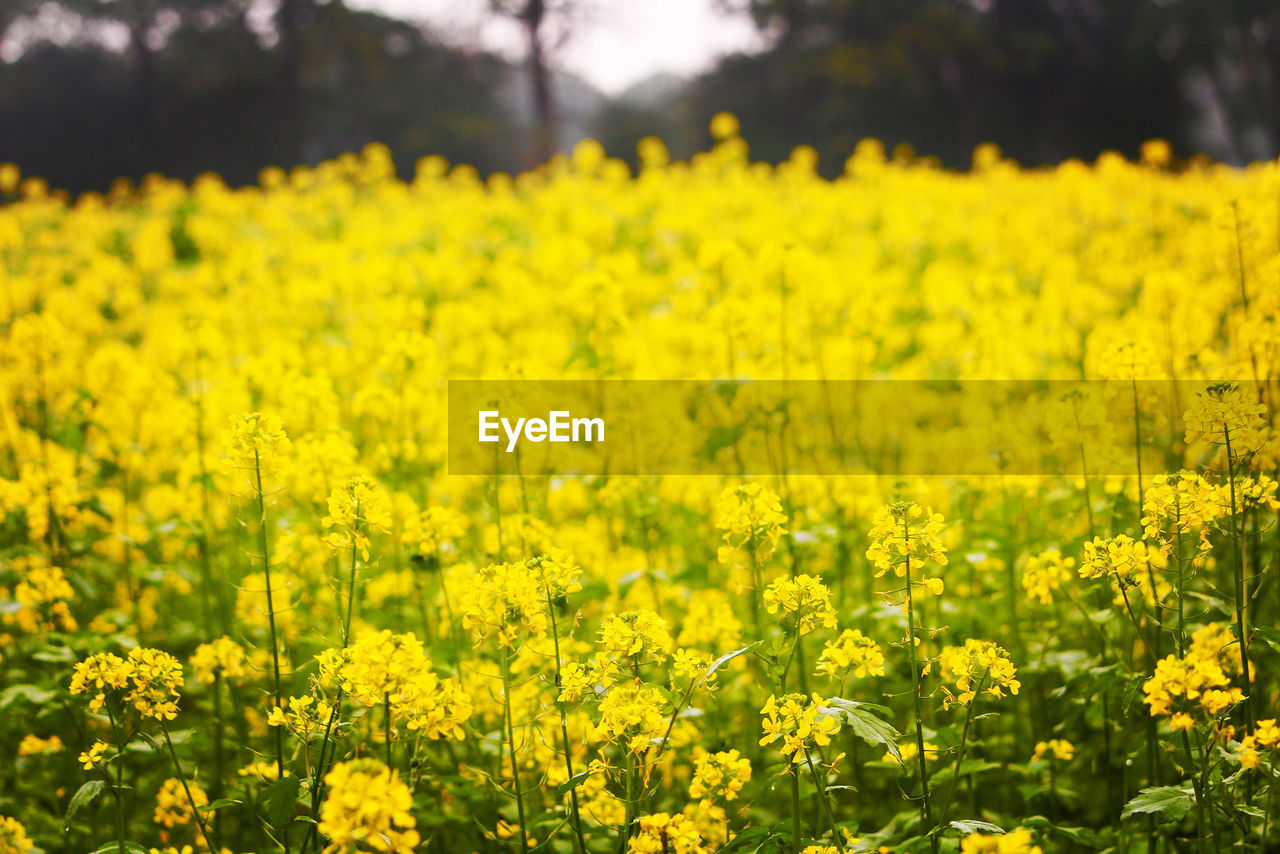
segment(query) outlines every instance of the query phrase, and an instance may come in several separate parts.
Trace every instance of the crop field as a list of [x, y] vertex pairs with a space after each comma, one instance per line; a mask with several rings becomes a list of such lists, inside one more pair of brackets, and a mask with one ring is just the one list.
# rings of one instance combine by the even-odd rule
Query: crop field
[[[0, 854], [301, 854], [515, 852], [626, 854], [929, 852], [1212, 854], [1280, 851], [1280, 516], [1280, 163], [1238, 168], [1174, 159], [1155, 141], [1132, 163], [1118, 155], [1025, 170], [984, 145], [963, 174], [862, 142], [835, 181], [820, 177], [806, 148], [776, 167], [753, 162], [731, 116], [718, 116], [713, 149], [675, 164], [657, 139], [642, 142], [637, 173], [589, 141], [534, 173], [490, 177], [429, 157], [403, 182], [380, 146], [310, 168], [263, 171], [258, 185], [233, 189], [211, 174], [186, 185], [157, 176], [74, 199], [0, 166]], [[1002, 405], [968, 424], [979, 442], [960, 445], [881, 393], [858, 411], [867, 426], [914, 434], [919, 466], [826, 472], [755, 468], [661, 474], [450, 474], [447, 380], [755, 380], [848, 389], [847, 382], [1081, 384], [1083, 390], [1031, 401], [1067, 471], [1035, 470], [999, 453], [992, 472], [973, 474], [957, 451], [996, 442], [1025, 417]], [[794, 439], [782, 400], [764, 432], [781, 446]]]

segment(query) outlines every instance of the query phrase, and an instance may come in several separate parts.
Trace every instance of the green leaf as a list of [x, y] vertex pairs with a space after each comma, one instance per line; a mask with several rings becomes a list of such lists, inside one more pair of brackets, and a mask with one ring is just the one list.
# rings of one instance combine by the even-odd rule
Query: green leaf
[[[105, 844], [94, 850], [91, 854], [119, 854], [120, 848], [118, 843], [113, 841]], [[124, 844], [124, 851], [128, 854], [149, 854], [148, 849], [134, 842], [126, 841]]]
[[949, 826], [966, 835], [973, 833], [993, 833], [1002, 834], [1006, 832], [1000, 827], [994, 824], [978, 820], [957, 820], [949, 822]]
[[65, 815], [64, 822], [68, 828], [77, 813], [99, 796], [105, 788], [105, 782], [100, 779], [94, 779], [83, 784], [71, 798]]
[[297, 777], [289, 776], [274, 781], [265, 789], [262, 798], [269, 821], [274, 828], [278, 829], [283, 828], [293, 814], [301, 785], [301, 780]]
[[23, 699], [34, 705], [43, 705], [55, 697], [57, 692], [44, 689], [32, 684], [17, 684], [9, 687], [0, 693], [0, 709], [8, 708], [18, 700]]
[[749, 852], [757, 852], [768, 841], [771, 835], [769, 828], [762, 826], [752, 826], [745, 829], [718, 850], [722, 852], [744, 851]]
[[577, 773], [567, 781], [557, 787], [556, 798], [558, 800], [571, 791], [581, 785], [590, 774], [590, 770]]
[[708, 668], [701, 681], [708, 680], [719, 668], [731, 660], [736, 658], [750, 651], [756, 645], [754, 644], [725, 654], [716, 659]]
[[871, 745], [883, 745], [897, 760], [902, 761], [898, 746], [901, 735], [894, 727], [867, 710], [866, 704], [836, 697], [825, 701], [826, 705], [819, 708], [820, 712], [838, 718], [859, 738]]
[[213, 811], [224, 809], [228, 807], [244, 805], [242, 800], [227, 798], [221, 798], [209, 803], [206, 807], [202, 807], [202, 811], [206, 810]]
[[1252, 627], [1252, 633], [1253, 637], [1261, 640], [1274, 651], [1280, 652], [1280, 629], [1268, 626], [1255, 626]]
[[1168, 786], [1145, 788], [1126, 805], [1122, 814], [1122, 820], [1138, 814], [1162, 814], [1173, 822], [1186, 816], [1194, 805], [1193, 789]]

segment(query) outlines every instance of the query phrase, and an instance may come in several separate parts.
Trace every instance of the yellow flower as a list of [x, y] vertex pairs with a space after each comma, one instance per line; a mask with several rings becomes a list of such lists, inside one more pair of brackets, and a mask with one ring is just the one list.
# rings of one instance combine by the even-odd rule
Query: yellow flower
[[167, 829], [188, 825], [193, 821], [192, 800], [205, 818], [211, 815], [212, 811], [205, 809], [209, 803], [207, 795], [203, 789], [193, 781], [187, 781], [187, 789], [191, 790], [189, 800], [181, 779], [172, 778], [164, 781], [157, 794], [153, 818], [153, 822]]
[[1083, 548], [1084, 554], [1078, 570], [1080, 577], [1086, 579], [1109, 578], [1122, 588], [1131, 587], [1138, 584], [1148, 573], [1148, 566], [1163, 567], [1166, 562], [1159, 549], [1149, 548], [1145, 542], [1122, 534], [1109, 539], [1096, 537], [1091, 541], [1085, 542]]
[[158, 649], [134, 648], [124, 660], [111, 653], [99, 653], [75, 665], [70, 690], [71, 694], [90, 694], [89, 707], [91, 711], [102, 711], [109, 699], [131, 706], [145, 718], [173, 720], [178, 712], [177, 699], [184, 680], [180, 662], [170, 654]]
[[943, 517], [930, 509], [908, 501], [898, 501], [880, 509], [876, 515], [869, 536], [871, 544], [866, 551], [866, 556], [877, 569], [876, 578], [891, 570], [899, 577], [905, 577], [908, 564], [921, 573], [929, 561], [943, 567], [948, 564], [946, 549], [939, 536], [944, 526]]
[[766, 610], [772, 614], [781, 613], [790, 629], [794, 630], [803, 635], [821, 627], [836, 628], [836, 614], [830, 603], [829, 591], [819, 578], [804, 574], [793, 577], [780, 577], [770, 584], [763, 594]]
[[193, 654], [191, 660], [193, 671], [198, 681], [205, 684], [212, 684], [217, 678], [237, 679], [246, 675], [244, 648], [229, 638], [224, 636], [213, 641], [199, 645]]
[[[278, 470], [291, 449], [291, 444], [283, 429], [278, 415], [250, 412], [234, 416], [230, 420], [229, 427], [223, 434], [223, 442], [228, 463], [235, 468], [249, 472], [274, 473]], [[252, 487], [257, 488], [256, 475], [248, 475]]]
[[328, 841], [323, 854], [357, 854], [364, 851], [375, 851], [384, 854], [413, 854], [421, 840], [412, 814], [413, 798], [408, 786], [401, 781], [397, 772], [372, 759], [360, 759], [336, 764], [325, 777], [327, 794], [321, 808], [318, 830]]
[[883, 676], [885, 672], [885, 659], [882, 648], [873, 640], [863, 635], [861, 630], [844, 630], [839, 637], [827, 642], [818, 661], [817, 673], [831, 677], [843, 679], [851, 674], [858, 678], [865, 678], [869, 676]]
[[370, 534], [388, 530], [391, 525], [391, 502], [385, 491], [375, 481], [359, 475], [333, 490], [328, 499], [328, 515], [322, 520], [325, 527], [335, 529], [326, 536], [326, 542], [336, 550], [358, 549], [364, 561], [369, 559]]
[[599, 644], [603, 653], [616, 659], [625, 659], [628, 665], [638, 666], [648, 663], [662, 663], [668, 658], [674, 643], [668, 631], [666, 622], [655, 612], [645, 609], [606, 615], [601, 623]]
[[93, 744], [89, 750], [81, 753], [78, 758], [84, 770], [91, 770], [97, 767], [101, 767], [107, 750], [109, 749], [109, 745], [103, 741], [98, 741]]
[[822, 708], [823, 699], [818, 695], [789, 694], [779, 697], [771, 694], [761, 712], [763, 716], [762, 726], [764, 733], [758, 743], [763, 746], [782, 739], [781, 753], [794, 765], [805, 760], [804, 752], [811, 747], [823, 747], [829, 744], [832, 735], [839, 731], [841, 725], [835, 716], [825, 713]]
[[966, 707], [974, 700], [978, 691], [982, 691], [997, 699], [1004, 697], [1006, 691], [1013, 695], [1018, 695], [1021, 683], [1016, 679], [1016, 669], [1005, 650], [988, 641], [968, 639], [962, 647], [948, 646], [943, 649], [939, 657], [941, 675], [944, 681], [953, 682], [956, 694], [947, 685], [943, 686], [944, 697], [943, 708], [948, 708], [953, 702]]
[[33, 841], [27, 836], [25, 828], [17, 819], [5, 816], [0, 816], [0, 854], [33, 854], [37, 850]]
[[1040, 759], [1047, 755], [1063, 761], [1069, 761], [1074, 757], [1075, 747], [1069, 741], [1058, 739], [1052, 739], [1047, 742], [1043, 741], [1036, 743], [1033, 753], [1033, 759]]
[[1216, 383], [1197, 393], [1194, 405], [1184, 415], [1187, 445], [1192, 445], [1200, 441], [1229, 448], [1231, 453], [1238, 456], [1259, 449], [1267, 439], [1266, 406], [1257, 402], [1236, 383]]
[[760, 562], [772, 554], [781, 536], [787, 532], [784, 526], [787, 520], [783, 513], [780, 498], [766, 487], [756, 482], [725, 488], [715, 505], [715, 526], [722, 531], [726, 550], [722, 547], [720, 559], [728, 563], [732, 552], [742, 552]]
[[689, 797], [707, 802], [735, 800], [746, 783], [750, 781], [752, 774], [750, 761], [735, 750], [712, 753], [700, 750], [695, 757], [694, 776], [689, 788]]
[[1042, 854], [1042, 848], [1032, 844], [1033, 840], [1031, 833], [1020, 828], [1004, 834], [988, 834], [974, 833], [967, 836], [961, 841], [960, 854]]
[[639, 817], [639, 831], [628, 840], [627, 854], [706, 854], [707, 850], [695, 821], [683, 814], [658, 813]]
[[1058, 549], [1049, 549], [1036, 556], [1029, 557], [1023, 570], [1022, 583], [1028, 596], [1045, 605], [1053, 604], [1053, 593], [1072, 577], [1069, 570], [1075, 566], [1075, 559], [1063, 556]]
[[495, 637], [500, 648], [516, 649], [523, 638], [543, 635], [548, 627], [545, 592], [541, 583], [541, 578], [532, 572], [525, 562], [492, 564], [477, 571], [463, 592], [461, 606], [463, 628], [471, 631], [476, 640]]
[[55, 735], [43, 739], [32, 734], [28, 734], [23, 738], [18, 747], [17, 755], [21, 757], [26, 756], [62, 753], [65, 747], [61, 739]]

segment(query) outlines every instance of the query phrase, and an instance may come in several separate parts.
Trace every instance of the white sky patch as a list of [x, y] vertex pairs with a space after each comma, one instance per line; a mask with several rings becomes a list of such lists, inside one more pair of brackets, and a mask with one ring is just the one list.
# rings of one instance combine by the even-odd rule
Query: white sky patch
[[[607, 94], [613, 95], [654, 74], [663, 72], [686, 76], [706, 71], [724, 54], [760, 49], [762, 40], [749, 19], [741, 15], [728, 15], [715, 11], [711, 0], [587, 0], [587, 14], [576, 23], [569, 39], [552, 58], [554, 66], [576, 73]], [[520, 31], [514, 22], [498, 20], [489, 12], [489, 0], [346, 0], [352, 8], [365, 8], [432, 25], [449, 43], [477, 43], [516, 59], [522, 55]]]

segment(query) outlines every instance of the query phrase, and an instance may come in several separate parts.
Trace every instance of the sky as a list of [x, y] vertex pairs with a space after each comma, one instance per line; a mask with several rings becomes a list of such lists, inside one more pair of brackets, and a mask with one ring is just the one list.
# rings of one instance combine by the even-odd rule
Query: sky
[[[713, 0], [588, 0], [586, 14], [552, 59], [556, 67], [576, 73], [611, 96], [656, 73], [667, 72], [685, 76], [707, 70], [724, 54], [759, 48], [761, 39], [746, 16], [724, 14], [713, 8]], [[521, 56], [519, 31], [514, 23], [495, 19], [489, 12], [489, 0], [346, 0], [349, 7], [370, 9], [430, 24], [448, 40], [460, 43], [479, 43], [514, 57]]]

